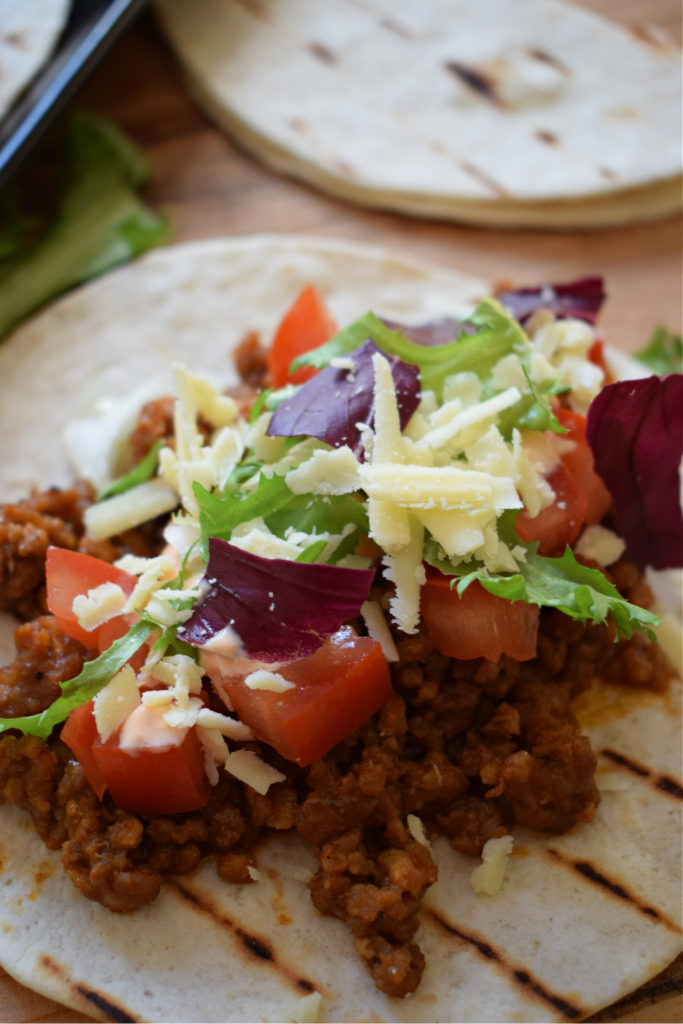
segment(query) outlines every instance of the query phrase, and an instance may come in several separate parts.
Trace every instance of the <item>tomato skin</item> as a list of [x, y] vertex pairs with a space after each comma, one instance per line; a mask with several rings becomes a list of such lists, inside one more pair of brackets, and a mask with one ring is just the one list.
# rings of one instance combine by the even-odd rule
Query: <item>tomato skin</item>
[[62, 741], [69, 747], [80, 764], [91, 787], [101, 801], [107, 786], [106, 780], [93, 755], [92, 749], [93, 745], [98, 738], [98, 734], [93, 712], [93, 701], [89, 701], [71, 712], [62, 729], [61, 736]]
[[323, 344], [337, 333], [337, 325], [316, 288], [309, 284], [300, 293], [280, 323], [267, 356], [267, 363], [272, 385], [278, 389], [288, 383], [302, 383], [311, 378], [317, 371], [312, 367], [302, 367], [290, 375], [290, 365], [295, 358]]
[[350, 627], [342, 627], [311, 655], [278, 667], [277, 672], [297, 687], [282, 693], [252, 690], [244, 683], [244, 675], [231, 674], [230, 660], [214, 654], [203, 654], [202, 662], [220, 696], [228, 699], [242, 721], [249, 725], [257, 738], [275, 748], [282, 756], [303, 766], [317, 760], [384, 705], [391, 693], [391, 683], [388, 666], [380, 645], [369, 637], [358, 637]]
[[123, 749], [119, 746], [117, 730], [104, 744], [98, 737], [92, 747], [92, 756], [116, 805], [122, 809], [139, 814], [172, 814], [197, 810], [206, 804], [210, 793], [210, 785], [205, 771], [203, 750], [195, 729], [189, 729], [180, 743], [165, 748], [143, 747], [133, 750]]
[[450, 577], [429, 568], [426, 581], [421, 590], [421, 616], [430, 635], [441, 654], [463, 660], [470, 660], [482, 657], [496, 663], [504, 653], [521, 662], [536, 657], [538, 627], [540, 611], [538, 607], [521, 601], [512, 602], [489, 593], [478, 581], [471, 582], [461, 597], [450, 585]]
[[561, 455], [563, 465], [571, 475], [586, 501], [585, 523], [590, 526], [601, 521], [611, 505], [611, 495], [602, 480], [595, 471], [592, 453], [586, 439], [586, 417], [567, 409], [558, 409], [557, 416], [560, 423], [568, 432], [562, 437], [575, 443], [575, 448]]
[[165, 747], [142, 747], [131, 750], [119, 747], [119, 728], [104, 743], [99, 736], [94, 716], [94, 702], [90, 701], [72, 711], [62, 729], [61, 738], [78, 760], [91, 787], [100, 801], [107, 789], [117, 806], [132, 813], [149, 814], [171, 814], [197, 810], [207, 802], [211, 788], [205, 770], [203, 749], [194, 728], [178, 734], [179, 742]]
[[571, 545], [578, 537], [585, 519], [587, 503], [575, 481], [562, 461], [545, 477], [555, 493], [555, 500], [532, 518], [525, 508], [518, 514], [515, 524], [517, 535], [526, 543], [538, 541], [538, 553], [543, 556], [558, 557], [563, 554], [567, 545]]
[[100, 652], [107, 649], [113, 641], [126, 633], [137, 616], [131, 617], [120, 615], [114, 617], [92, 631], [86, 631], [80, 624], [72, 608], [74, 598], [107, 582], [117, 583], [128, 596], [137, 584], [136, 577], [108, 563], [83, 553], [51, 546], [47, 550], [46, 569], [47, 599], [48, 607], [62, 630], [69, 636], [79, 641], [88, 649]]

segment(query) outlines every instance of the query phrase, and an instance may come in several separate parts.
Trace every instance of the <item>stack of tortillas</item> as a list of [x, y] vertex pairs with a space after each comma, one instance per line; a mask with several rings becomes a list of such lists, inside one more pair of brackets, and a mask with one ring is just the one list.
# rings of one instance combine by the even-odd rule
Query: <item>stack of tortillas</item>
[[0, 0], [0, 120], [8, 112], [13, 102], [41, 67], [51, 52], [66, 21], [70, 5], [69, 0]]
[[160, 18], [184, 66], [190, 87], [204, 108], [245, 147], [266, 163], [357, 203], [421, 215], [502, 226], [573, 227], [595, 228], [664, 216], [681, 207], [681, 50], [657, 32], [624, 28], [568, 3], [551, 0], [329, 0], [157, 0]]

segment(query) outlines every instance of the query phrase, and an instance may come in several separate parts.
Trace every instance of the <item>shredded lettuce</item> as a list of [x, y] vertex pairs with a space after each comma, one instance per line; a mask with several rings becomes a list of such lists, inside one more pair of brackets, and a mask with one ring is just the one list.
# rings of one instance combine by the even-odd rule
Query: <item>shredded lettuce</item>
[[671, 373], [683, 373], [683, 337], [662, 325], [658, 325], [653, 332], [646, 346], [636, 353], [636, 358], [650, 368], [655, 374], [664, 375]]
[[147, 621], [138, 621], [125, 636], [118, 639], [104, 652], [95, 659], [86, 663], [78, 676], [60, 684], [62, 693], [45, 711], [28, 716], [13, 718], [0, 718], [0, 732], [15, 728], [23, 733], [47, 739], [55, 727], [65, 721], [71, 711], [90, 700], [113, 678], [149, 637], [156, 627], [154, 623]]
[[2, 200], [3, 216], [8, 225], [0, 240], [0, 338], [32, 312], [62, 292], [167, 240], [170, 234], [170, 224], [167, 217], [152, 210], [138, 198], [137, 191], [149, 177], [149, 168], [143, 155], [115, 125], [102, 118], [82, 113], [73, 116], [68, 125], [59, 157], [62, 183], [56, 208], [35, 214], [32, 209], [43, 204], [43, 190], [37, 182], [6, 193]]

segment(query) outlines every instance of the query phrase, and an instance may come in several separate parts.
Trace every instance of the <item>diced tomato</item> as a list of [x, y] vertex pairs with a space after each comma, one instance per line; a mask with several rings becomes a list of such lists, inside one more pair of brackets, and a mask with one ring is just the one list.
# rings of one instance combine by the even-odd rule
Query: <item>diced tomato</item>
[[61, 739], [70, 749], [79, 762], [92, 789], [101, 801], [107, 785], [106, 780], [95, 759], [92, 751], [93, 745], [98, 738], [98, 734], [93, 712], [93, 701], [89, 701], [71, 712], [64, 725], [61, 732]]
[[323, 344], [337, 333], [337, 325], [316, 288], [309, 284], [303, 290], [285, 315], [277, 330], [267, 357], [267, 364], [273, 386], [281, 387], [288, 383], [303, 383], [315, 374], [315, 369], [304, 367], [298, 369], [294, 374], [290, 374], [290, 367], [293, 360], [299, 356]]
[[562, 454], [562, 463], [571, 475], [586, 501], [585, 523], [589, 525], [599, 523], [611, 505], [611, 496], [606, 486], [595, 471], [592, 453], [586, 439], [586, 417], [567, 409], [558, 409], [557, 416], [560, 423], [568, 432], [563, 438], [574, 442], [575, 448]]
[[544, 556], [562, 556], [567, 545], [571, 545], [577, 538], [584, 522], [587, 508], [587, 502], [573, 478], [561, 461], [546, 477], [555, 494], [555, 500], [532, 518], [524, 508], [518, 515], [514, 526], [518, 535], [526, 544], [538, 540], [538, 553]]
[[602, 369], [606, 379], [609, 379], [609, 371], [605, 360], [604, 351], [604, 343], [601, 339], [597, 339], [592, 344], [589, 349], [587, 354], [588, 360]]
[[430, 636], [442, 654], [464, 660], [469, 660], [482, 657], [497, 662], [504, 653], [520, 661], [528, 660], [536, 656], [539, 608], [521, 601], [512, 602], [489, 593], [479, 582], [473, 581], [460, 597], [456, 589], [450, 587], [450, 578], [430, 568], [421, 592], [421, 614]]
[[101, 652], [109, 647], [113, 641], [126, 633], [137, 616], [116, 616], [90, 632], [83, 629], [72, 609], [74, 598], [108, 582], [117, 583], [127, 595], [132, 592], [137, 582], [136, 577], [101, 560], [82, 553], [61, 548], [48, 547], [46, 566], [47, 600], [48, 607], [65, 633], [88, 648]]
[[548, 432], [535, 442], [550, 446], [560, 452], [559, 460], [545, 477], [555, 493], [555, 501], [532, 518], [524, 508], [516, 519], [516, 532], [525, 543], [539, 541], [538, 552], [544, 556], [561, 556], [567, 546], [576, 540], [583, 526], [598, 523], [610, 507], [611, 497], [606, 487], [594, 470], [593, 457], [586, 439], [586, 418], [578, 413], [558, 407], [555, 412], [566, 433], [557, 436]]
[[[125, 749], [120, 746], [121, 729], [117, 730], [104, 742], [99, 738], [93, 712], [93, 701], [72, 711], [63, 728], [61, 737], [77, 758], [93, 790], [100, 800], [107, 788], [117, 806], [132, 813], [151, 814], [172, 814], [196, 810], [207, 802], [211, 790], [204, 766], [204, 754], [195, 729], [180, 730], [167, 727], [169, 742], [163, 746], [141, 745], [132, 749]], [[145, 713], [149, 710], [141, 706], [137, 710]]]
[[391, 684], [387, 662], [379, 644], [368, 637], [359, 637], [351, 627], [342, 627], [312, 655], [278, 667], [277, 672], [296, 686], [282, 693], [250, 689], [244, 681], [244, 675], [231, 674], [230, 660], [214, 654], [203, 655], [203, 664], [219, 694], [231, 704], [242, 721], [249, 725], [257, 738], [275, 748], [282, 756], [303, 766], [317, 760], [384, 705], [391, 692]]

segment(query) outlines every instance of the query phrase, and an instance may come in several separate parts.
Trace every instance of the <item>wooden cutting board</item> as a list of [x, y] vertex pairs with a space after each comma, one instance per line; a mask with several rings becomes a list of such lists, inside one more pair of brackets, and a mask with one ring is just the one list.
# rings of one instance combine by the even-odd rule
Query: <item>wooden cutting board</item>
[[[392, 214], [356, 209], [262, 168], [236, 148], [206, 119], [186, 94], [178, 69], [150, 15], [146, 15], [111, 51], [75, 100], [76, 105], [109, 115], [142, 146], [152, 162], [154, 177], [147, 198], [169, 209], [176, 227], [176, 240], [263, 231], [291, 232], [347, 238], [395, 247], [400, 251], [495, 280], [510, 278], [521, 284], [567, 279], [589, 273], [603, 273], [610, 299], [601, 321], [609, 342], [630, 351], [644, 343], [656, 322], [681, 329], [683, 268], [680, 218], [598, 233], [521, 231], [509, 232], [414, 220]], [[590, 1019], [597, 1022], [683, 1022], [683, 957], [634, 995]], [[82, 1022], [90, 1019], [22, 987], [0, 969], [0, 1022]], [[682, 17], [680, 0], [575, 0], [583, 5], [629, 25], [659, 24], [680, 42]]]

